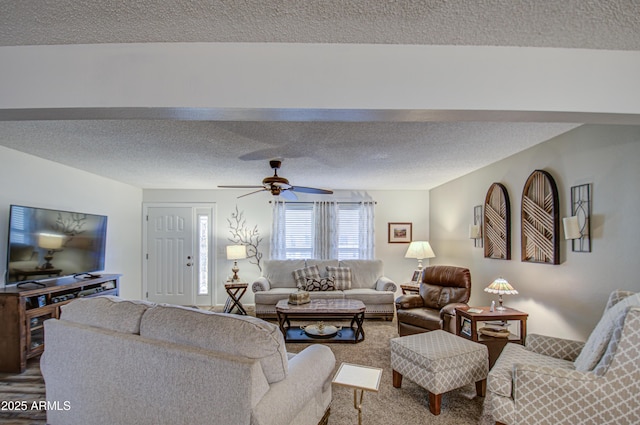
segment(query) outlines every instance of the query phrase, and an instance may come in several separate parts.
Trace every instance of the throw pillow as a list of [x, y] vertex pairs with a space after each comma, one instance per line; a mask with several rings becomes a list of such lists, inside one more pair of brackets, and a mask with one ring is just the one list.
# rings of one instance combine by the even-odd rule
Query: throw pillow
[[335, 286], [335, 290], [347, 290], [351, 288], [352, 278], [351, 269], [348, 267], [340, 267], [326, 266], [327, 275], [334, 278]]
[[298, 290], [305, 290], [306, 286], [307, 279], [311, 278], [312, 279], [320, 279], [320, 273], [319, 268], [315, 265], [299, 269], [293, 270], [293, 276], [297, 286]]
[[593, 370], [600, 360], [606, 351], [616, 326], [621, 326], [623, 322], [627, 309], [631, 306], [640, 306], [640, 292], [623, 299], [605, 311], [602, 317], [592, 332], [574, 363], [576, 370], [584, 372]]
[[306, 284], [306, 291], [331, 291], [335, 290], [335, 286], [333, 277], [323, 278], [315, 279], [311, 278], [307, 279]]

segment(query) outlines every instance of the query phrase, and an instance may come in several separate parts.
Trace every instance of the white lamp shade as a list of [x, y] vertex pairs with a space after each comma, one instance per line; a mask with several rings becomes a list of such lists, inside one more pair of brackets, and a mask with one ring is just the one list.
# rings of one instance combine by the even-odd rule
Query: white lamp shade
[[246, 245], [230, 245], [226, 247], [227, 259], [230, 260], [236, 260], [248, 258], [247, 257]]
[[428, 241], [414, 241], [410, 243], [410, 244], [406, 252], [405, 257], [406, 258], [422, 259], [429, 258], [434, 258], [435, 255]]
[[509, 295], [518, 294], [518, 291], [513, 288], [509, 283], [509, 282], [502, 278], [499, 278], [495, 280], [483, 290], [486, 292], [502, 295], [507, 294]]
[[581, 230], [580, 232], [580, 227], [577, 216], [567, 217], [563, 218], [563, 226], [565, 235], [565, 239], [578, 239], [582, 237]]
[[64, 236], [56, 234], [46, 233], [38, 233], [38, 246], [41, 248], [51, 250], [59, 249], [62, 247]]
[[478, 239], [482, 237], [481, 232], [481, 226], [479, 225], [470, 225], [469, 228], [469, 238], [472, 239]]

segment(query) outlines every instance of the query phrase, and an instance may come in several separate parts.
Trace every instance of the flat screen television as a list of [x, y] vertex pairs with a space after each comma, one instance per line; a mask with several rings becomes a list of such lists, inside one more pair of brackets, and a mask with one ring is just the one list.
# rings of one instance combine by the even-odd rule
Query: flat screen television
[[16, 205], [11, 205], [8, 236], [6, 277], [5, 281], [6, 285], [17, 284], [48, 279], [53, 277], [88, 274], [104, 270], [106, 242], [107, 217], [100, 215]]

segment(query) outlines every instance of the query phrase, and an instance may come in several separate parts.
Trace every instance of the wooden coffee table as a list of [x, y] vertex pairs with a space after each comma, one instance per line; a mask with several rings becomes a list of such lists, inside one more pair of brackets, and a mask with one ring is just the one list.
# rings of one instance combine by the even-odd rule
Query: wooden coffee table
[[[322, 342], [357, 343], [365, 340], [365, 334], [363, 328], [364, 317], [366, 308], [363, 302], [358, 300], [332, 299], [313, 299], [310, 303], [299, 305], [289, 304], [287, 298], [278, 302], [275, 307], [280, 328], [284, 336], [286, 342]], [[290, 319], [312, 320], [317, 319], [334, 319], [351, 318], [350, 326], [341, 328], [334, 336], [326, 337], [310, 336], [301, 327], [291, 327]]]

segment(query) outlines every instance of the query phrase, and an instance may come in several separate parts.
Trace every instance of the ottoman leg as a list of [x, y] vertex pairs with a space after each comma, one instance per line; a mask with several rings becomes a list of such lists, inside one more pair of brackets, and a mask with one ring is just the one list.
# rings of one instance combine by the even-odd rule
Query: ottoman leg
[[395, 370], [393, 370], [393, 387], [396, 388], [401, 388], [402, 381], [403, 375], [398, 372]]
[[477, 395], [481, 397], [485, 397], [486, 391], [486, 379], [482, 379], [484, 380], [478, 381], [475, 383], [476, 387], [476, 391]]
[[428, 392], [429, 405], [429, 409], [432, 414], [437, 416], [438, 415], [439, 415], [441, 410], [441, 406], [442, 394], [434, 394], [430, 392]]

